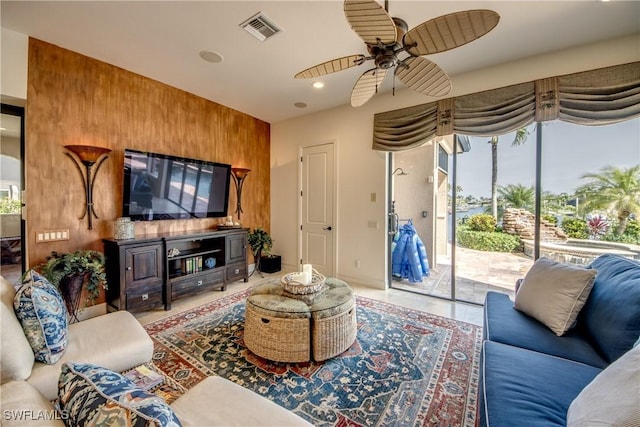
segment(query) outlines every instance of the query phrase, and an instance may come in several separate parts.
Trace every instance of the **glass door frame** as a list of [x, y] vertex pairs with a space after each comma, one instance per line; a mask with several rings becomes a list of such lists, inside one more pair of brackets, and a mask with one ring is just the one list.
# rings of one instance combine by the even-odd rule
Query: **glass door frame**
[[20, 191], [21, 209], [20, 228], [21, 236], [21, 269], [23, 274], [26, 270], [27, 262], [26, 232], [25, 209], [26, 206], [24, 202], [25, 188], [25, 108], [23, 107], [2, 103], [0, 105], [0, 113], [8, 115], [16, 116], [20, 118], [20, 179], [21, 193]]

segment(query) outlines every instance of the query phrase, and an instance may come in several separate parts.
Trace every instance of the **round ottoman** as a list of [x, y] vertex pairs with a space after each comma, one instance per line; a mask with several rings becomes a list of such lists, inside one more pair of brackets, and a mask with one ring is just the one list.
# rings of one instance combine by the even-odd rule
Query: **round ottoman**
[[328, 278], [322, 290], [316, 294], [304, 295], [291, 294], [283, 289], [278, 279], [274, 279], [253, 289], [246, 302], [246, 312], [244, 338], [247, 348], [257, 355], [273, 361], [286, 362], [304, 362], [312, 359], [319, 361], [333, 357], [343, 352], [355, 342], [357, 328], [355, 298], [352, 290], [344, 281]]

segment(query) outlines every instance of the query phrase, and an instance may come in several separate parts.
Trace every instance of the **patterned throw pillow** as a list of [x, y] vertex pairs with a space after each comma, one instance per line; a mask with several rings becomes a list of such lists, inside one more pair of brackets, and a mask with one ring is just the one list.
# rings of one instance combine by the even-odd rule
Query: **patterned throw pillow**
[[62, 357], [68, 342], [68, 327], [67, 314], [64, 302], [59, 290], [36, 272], [31, 270], [26, 274], [22, 285], [18, 290], [14, 298], [14, 308], [16, 315], [33, 350], [36, 360], [48, 364], [54, 364]]
[[148, 426], [159, 426], [176, 427], [181, 425], [175, 414], [166, 402], [158, 396], [144, 391], [136, 386], [132, 381], [120, 374], [95, 365], [83, 363], [64, 363], [62, 369], [58, 384], [59, 409], [65, 416], [65, 422], [68, 426], [89, 425]]

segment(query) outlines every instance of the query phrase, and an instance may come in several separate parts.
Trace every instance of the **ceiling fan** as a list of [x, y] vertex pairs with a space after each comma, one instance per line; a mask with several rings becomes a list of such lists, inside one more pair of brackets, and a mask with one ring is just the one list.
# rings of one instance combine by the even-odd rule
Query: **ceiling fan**
[[[408, 31], [408, 25], [404, 20], [389, 16], [387, 0], [384, 8], [374, 0], [344, 0], [344, 13], [351, 27], [365, 43], [369, 55], [356, 54], [330, 60], [306, 69], [296, 74], [294, 78], [313, 78], [361, 65], [368, 61], [373, 60], [375, 67], [364, 72], [357, 81], [351, 93], [351, 106], [356, 107], [363, 105], [376, 93], [388, 70], [394, 68], [394, 75], [408, 87], [420, 93], [431, 96], [442, 96], [448, 94], [451, 89], [450, 79], [440, 67], [422, 56], [446, 51], [466, 44], [486, 34], [496, 26], [500, 18], [496, 12], [489, 10], [471, 10], [455, 12], [432, 19], [421, 24]], [[401, 53], [406, 53], [407, 57], [401, 58]]]

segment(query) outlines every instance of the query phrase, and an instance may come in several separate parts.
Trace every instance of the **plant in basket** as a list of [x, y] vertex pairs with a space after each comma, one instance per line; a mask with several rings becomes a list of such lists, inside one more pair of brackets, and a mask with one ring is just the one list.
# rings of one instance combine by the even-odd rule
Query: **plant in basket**
[[95, 302], [100, 293], [100, 289], [107, 289], [106, 276], [104, 266], [105, 259], [103, 253], [93, 250], [81, 250], [70, 253], [60, 253], [53, 251], [46, 261], [35, 267], [47, 280], [59, 289], [65, 301], [69, 315], [77, 321], [77, 315], [79, 308], [82, 290], [86, 289], [88, 295], [83, 307]]
[[280, 256], [270, 254], [273, 243], [273, 240], [270, 235], [266, 231], [259, 227], [258, 227], [248, 232], [248, 242], [252, 249], [255, 264], [258, 271], [272, 272], [281, 270], [280, 269], [278, 264], [278, 268], [271, 271], [270, 265], [266, 265], [269, 268], [263, 269], [262, 264], [266, 262], [270, 263], [271, 259], [277, 260], [279, 264]]

